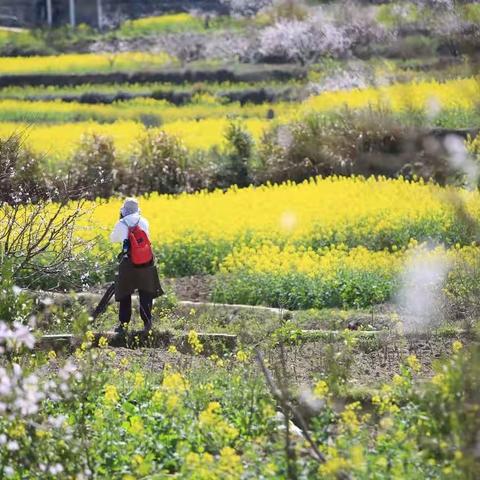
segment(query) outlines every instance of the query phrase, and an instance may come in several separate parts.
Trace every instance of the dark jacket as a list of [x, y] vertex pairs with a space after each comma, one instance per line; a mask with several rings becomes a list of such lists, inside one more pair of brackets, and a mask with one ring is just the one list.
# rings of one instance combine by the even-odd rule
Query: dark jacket
[[152, 298], [156, 298], [164, 294], [163, 290], [160, 284], [158, 273], [154, 262], [145, 266], [134, 266], [128, 256], [124, 256], [120, 262], [117, 275], [115, 278], [115, 300], [119, 301], [125, 297], [130, 295], [136, 290], [140, 290], [145, 291], [151, 294]]

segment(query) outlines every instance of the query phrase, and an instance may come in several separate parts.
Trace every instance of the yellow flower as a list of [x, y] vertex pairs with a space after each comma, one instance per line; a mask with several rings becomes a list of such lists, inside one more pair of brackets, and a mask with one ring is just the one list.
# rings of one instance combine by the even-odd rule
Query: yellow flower
[[328, 384], [323, 380], [319, 380], [316, 384], [314, 388], [313, 393], [319, 398], [323, 398], [328, 395], [329, 389]]
[[384, 469], [388, 467], [388, 463], [387, 459], [384, 456], [380, 456], [375, 462], [376, 465], [381, 468]]
[[363, 451], [363, 449], [361, 445], [355, 445], [351, 447], [350, 452], [350, 456], [351, 462], [353, 466], [355, 469], [359, 469], [363, 468], [365, 461]]
[[357, 411], [359, 410], [360, 406], [360, 402], [354, 402], [346, 406], [346, 407], [341, 414], [341, 418], [343, 426], [343, 428], [348, 430], [354, 433], [358, 431], [360, 424], [359, 419], [357, 415]]
[[199, 339], [198, 334], [195, 330], [191, 330], [188, 334], [188, 342], [192, 349], [194, 353], [199, 354], [203, 351], [204, 348], [202, 344]]
[[91, 342], [95, 339], [94, 334], [92, 331], [87, 331], [85, 335], [85, 339], [87, 342]]
[[35, 435], [39, 438], [42, 439], [50, 436], [50, 432], [48, 432], [42, 429], [38, 429], [35, 431]]
[[417, 355], [412, 354], [408, 356], [406, 360], [406, 363], [410, 368], [413, 372], [419, 372], [421, 369], [421, 365], [416, 356]]
[[189, 389], [189, 384], [187, 380], [179, 373], [171, 373], [167, 371], [164, 376], [162, 383], [162, 388], [169, 392], [174, 392], [178, 394], [182, 393]]
[[199, 414], [199, 423], [201, 427], [205, 427], [213, 433], [215, 433], [225, 440], [234, 440], [238, 435], [237, 429], [229, 424], [221, 415], [221, 405], [217, 402], [210, 402], [205, 410]]
[[52, 350], [48, 352], [48, 359], [51, 361], [55, 360], [57, 357], [56, 352]]
[[144, 386], [145, 380], [145, 379], [142, 373], [140, 372], [136, 372], [134, 382], [134, 387], [136, 390], [140, 389]]
[[242, 350], [239, 350], [236, 354], [236, 359], [241, 363], [247, 362], [250, 357], [250, 355], [246, 352]]
[[178, 351], [175, 345], [170, 345], [168, 348], [168, 353], [174, 354], [178, 353]]
[[180, 398], [178, 395], [172, 394], [167, 397], [166, 406], [168, 411], [172, 412], [177, 409], [180, 403]]
[[219, 367], [223, 367], [224, 366], [224, 362], [217, 354], [213, 354], [208, 358], [212, 361], [216, 363], [215, 364]]
[[338, 457], [334, 457], [327, 460], [324, 464], [320, 465], [319, 470], [320, 475], [329, 478], [334, 478], [335, 475], [344, 469], [348, 466], [348, 462], [344, 458]]
[[271, 462], [272, 463], [267, 463], [264, 467], [264, 474], [272, 477], [278, 473], [278, 468], [275, 464]]
[[380, 425], [382, 429], [387, 430], [391, 428], [394, 424], [394, 423], [393, 419], [389, 416], [385, 417], [383, 417], [380, 421]]
[[218, 470], [221, 474], [221, 478], [230, 479], [239, 479], [243, 472], [243, 468], [240, 457], [233, 448], [227, 447], [223, 447], [220, 452], [220, 457], [218, 463]]
[[20, 438], [26, 435], [26, 431], [25, 427], [23, 423], [17, 423], [16, 425], [11, 427], [8, 432], [9, 436], [13, 438]]
[[393, 378], [393, 383], [398, 386], [400, 386], [404, 384], [404, 380], [403, 377], [397, 374], [395, 374]]
[[75, 358], [80, 359], [82, 359], [84, 356], [84, 349], [82, 349], [83, 343], [81, 347], [76, 349], [74, 353]]
[[275, 415], [275, 411], [274, 407], [270, 404], [265, 404], [263, 407], [262, 412], [263, 416], [267, 418], [273, 418]]
[[45, 73], [65, 73], [104, 72], [130, 69], [134, 70], [154, 66], [163, 66], [173, 60], [168, 54], [164, 53], [158, 54], [154, 54], [142, 52], [121, 52], [114, 55], [102, 53], [98, 54], [94, 53], [66, 54], [51, 56], [34, 56], [18, 58], [16, 57], [2, 58], [0, 64], [0, 74]]
[[452, 343], [452, 349], [454, 353], [458, 353], [463, 347], [462, 341], [456, 340]]
[[120, 398], [116, 386], [112, 385], [107, 385], [106, 384], [104, 397], [107, 404], [114, 404], [118, 402]]
[[143, 421], [141, 417], [137, 415], [135, 415], [129, 419], [129, 422], [125, 422], [123, 425], [127, 431], [128, 432], [133, 435], [138, 436], [144, 433], [144, 426]]
[[99, 348], [106, 348], [108, 345], [108, 339], [103, 336], [101, 336], [98, 342], [98, 343]]

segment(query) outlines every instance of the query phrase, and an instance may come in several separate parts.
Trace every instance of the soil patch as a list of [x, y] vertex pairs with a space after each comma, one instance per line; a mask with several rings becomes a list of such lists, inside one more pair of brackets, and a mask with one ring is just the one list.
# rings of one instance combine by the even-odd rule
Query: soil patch
[[186, 300], [198, 302], [199, 301], [206, 302], [210, 301], [214, 285], [215, 277], [211, 275], [197, 275], [188, 277], [164, 279], [161, 281], [168, 289], [172, 289], [179, 300], [183, 301]]

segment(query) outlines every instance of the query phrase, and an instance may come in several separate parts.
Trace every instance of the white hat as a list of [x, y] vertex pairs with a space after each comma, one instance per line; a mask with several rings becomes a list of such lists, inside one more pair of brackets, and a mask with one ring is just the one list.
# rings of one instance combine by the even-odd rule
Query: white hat
[[125, 200], [123, 205], [121, 209], [121, 213], [124, 217], [132, 214], [139, 213], [139, 208], [138, 201], [134, 198], [130, 197]]

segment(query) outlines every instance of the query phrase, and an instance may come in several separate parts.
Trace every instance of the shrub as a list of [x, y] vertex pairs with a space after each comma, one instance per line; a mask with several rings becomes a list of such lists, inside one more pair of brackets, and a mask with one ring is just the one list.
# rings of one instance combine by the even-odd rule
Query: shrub
[[250, 183], [249, 170], [249, 165], [252, 158], [254, 147], [254, 141], [250, 133], [245, 129], [241, 123], [231, 122], [228, 126], [225, 135], [225, 139], [227, 143], [224, 160], [220, 167], [218, 182], [221, 186], [229, 186], [234, 184], [241, 187], [245, 187]]
[[149, 132], [138, 141], [137, 148], [132, 158], [130, 169], [134, 190], [137, 194], [153, 192], [166, 193], [177, 193], [188, 189], [189, 183], [189, 170], [187, 150], [181, 141], [175, 136], [170, 135], [163, 131]]
[[350, 174], [395, 176], [401, 174], [409, 177], [416, 175], [425, 178], [432, 178], [443, 183], [456, 178], [447, 161], [445, 148], [442, 142], [415, 125], [424, 122], [417, 111], [412, 111], [402, 117], [396, 116], [386, 108], [371, 109], [357, 111], [345, 110], [337, 114], [326, 115], [311, 114], [298, 121], [286, 126], [275, 127], [265, 134], [259, 149], [259, 164], [255, 174], [256, 181], [263, 182], [268, 180], [276, 182], [288, 180], [300, 181], [314, 175]]
[[113, 195], [117, 182], [120, 167], [117, 160], [113, 138], [105, 135], [100, 135], [95, 134], [84, 134], [81, 139], [80, 143], [73, 157], [73, 163], [72, 170], [77, 187], [81, 190], [86, 197], [93, 198], [99, 197], [103, 198], [107, 198]]
[[331, 133], [331, 127], [327, 118], [320, 115], [310, 115], [300, 121], [284, 126], [277, 126], [265, 133], [259, 149], [259, 163], [256, 172], [256, 180], [262, 183], [266, 181], [281, 182], [288, 180], [299, 182], [312, 176], [321, 175], [328, 175], [341, 170], [339, 156], [326, 148], [324, 141]]
[[45, 195], [47, 188], [47, 181], [40, 161], [34, 154], [24, 147], [22, 134], [14, 134], [4, 139], [0, 138], [0, 201], [12, 203], [31, 201], [35, 202], [40, 198]]

